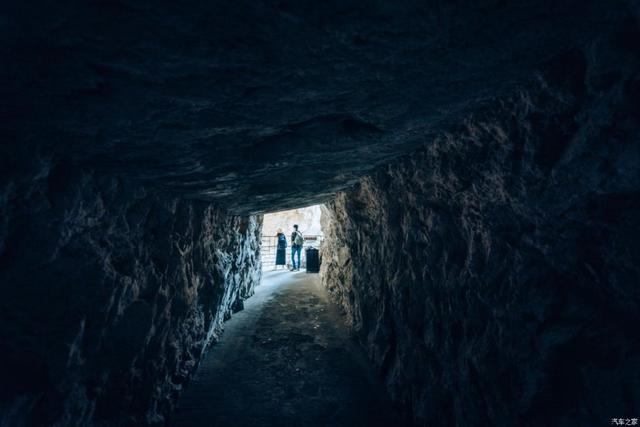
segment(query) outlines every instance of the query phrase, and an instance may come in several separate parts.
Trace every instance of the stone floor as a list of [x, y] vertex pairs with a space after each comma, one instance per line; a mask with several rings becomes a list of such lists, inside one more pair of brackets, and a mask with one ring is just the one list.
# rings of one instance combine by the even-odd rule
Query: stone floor
[[200, 365], [196, 376], [182, 396], [178, 408], [169, 425], [173, 427], [202, 426], [390, 426], [396, 424], [390, 405], [383, 397], [382, 387], [375, 379], [360, 348], [351, 340], [338, 307], [330, 303], [317, 275], [300, 272], [276, 271], [264, 273], [262, 285], [257, 288], [256, 295], [246, 302], [245, 309], [225, 324], [225, 331], [220, 342], [212, 347]]

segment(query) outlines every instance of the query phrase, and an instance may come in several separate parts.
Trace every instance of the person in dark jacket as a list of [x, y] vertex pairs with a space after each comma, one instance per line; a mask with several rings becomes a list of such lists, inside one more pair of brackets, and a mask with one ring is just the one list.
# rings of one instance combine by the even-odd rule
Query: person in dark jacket
[[275, 266], [276, 270], [279, 265], [286, 266], [286, 256], [287, 240], [283, 230], [279, 228], [277, 231], [277, 242], [276, 259]]

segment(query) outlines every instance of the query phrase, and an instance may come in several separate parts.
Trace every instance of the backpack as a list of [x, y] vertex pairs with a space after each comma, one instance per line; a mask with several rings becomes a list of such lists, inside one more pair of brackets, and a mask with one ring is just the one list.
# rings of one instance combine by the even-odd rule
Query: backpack
[[296, 232], [295, 234], [294, 244], [297, 246], [302, 246], [304, 242], [304, 239], [301, 233], [300, 232]]

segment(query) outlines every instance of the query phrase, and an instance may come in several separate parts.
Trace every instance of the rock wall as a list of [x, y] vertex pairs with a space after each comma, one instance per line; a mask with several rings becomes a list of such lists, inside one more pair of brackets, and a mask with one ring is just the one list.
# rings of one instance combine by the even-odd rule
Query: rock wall
[[595, 48], [588, 52], [570, 52], [545, 65], [536, 81], [474, 114], [449, 133], [442, 133], [413, 155], [364, 179], [353, 189], [339, 194], [324, 213], [324, 228], [326, 234], [322, 270], [324, 284], [344, 308], [351, 323], [383, 377], [391, 395], [416, 425], [485, 426], [540, 426], [607, 425], [616, 417], [635, 417], [640, 411], [640, 194], [640, 126], [638, 58], [627, 51]]
[[[38, 159], [34, 152], [31, 172], [21, 181], [13, 169], [0, 187], [0, 341], [3, 345], [0, 354], [0, 425], [22, 426], [77, 425], [115, 426], [124, 425], [161, 425], [198, 362], [206, 346], [218, 336], [223, 321], [249, 297], [260, 280], [259, 243], [261, 217], [229, 217], [208, 203], [165, 198], [113, 178], [102, 178], [44, 158]], [[20, 173], [30, 170], [22, 164]]]
[[[2, 9], [0, 52], [6, 59], [0, 69], [0, 140], [52, 146], [59, 155], [107, 173], [144, 181], [145, 186], [216, 203], [235, 213], [271, 212], [324, 202], [376, 168], [419, 148], [424, 134], [437, 132], [528, 77], [537, 65], [568, 49], [589, 45], [602, 34], [637, 23], [639, 11], [635, 0], [510, 0], [477, 0], [458, 3], [438, 0], [357, 0], [205, 1], [198, 0], [145, 2], [136, 0], [48, 3], [41, 0], [22, 0]], [[629, 33], [626, 42], [637, 46], [638, 34]]]

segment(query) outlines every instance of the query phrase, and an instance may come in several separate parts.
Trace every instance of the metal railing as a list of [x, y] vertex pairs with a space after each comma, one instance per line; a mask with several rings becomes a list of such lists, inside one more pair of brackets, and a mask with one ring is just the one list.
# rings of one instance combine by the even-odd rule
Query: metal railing
[[[274, 267], [276, 258], [277, 246], [277, 236], [272, 236], [262, 235], [261, 246], [260, 245], [262, 267]], [[305, 249], [309, 247], [320, 249], [323, 241], [323, 236], [319, 235], [304, 235], [305, 240], [303, 248], [301, 252], [301, 267], [306, 268], [306, 253]], [[288, 237], [287, 242], [288, 246], [285, 250], [286, 258], [286, 265], [290, 267], [291, 261], [291, 243]]]

